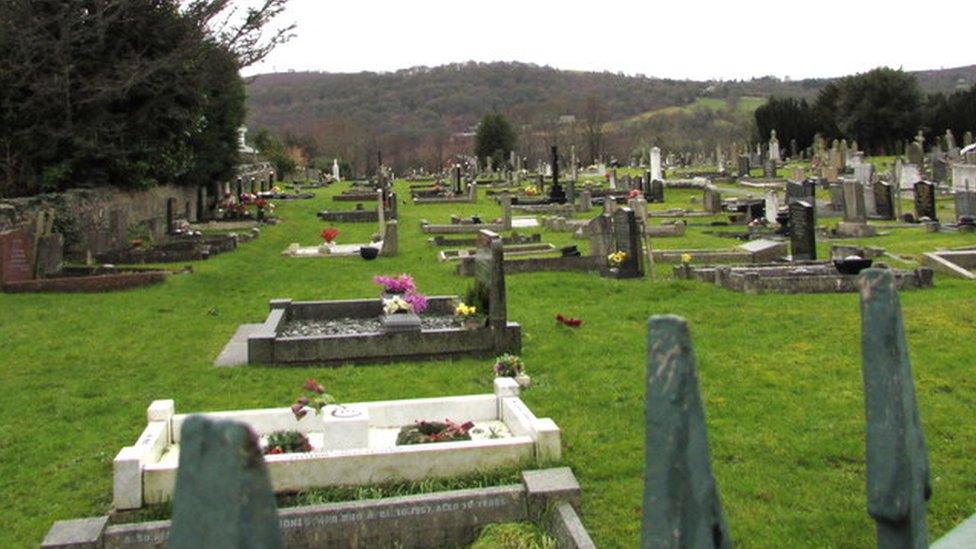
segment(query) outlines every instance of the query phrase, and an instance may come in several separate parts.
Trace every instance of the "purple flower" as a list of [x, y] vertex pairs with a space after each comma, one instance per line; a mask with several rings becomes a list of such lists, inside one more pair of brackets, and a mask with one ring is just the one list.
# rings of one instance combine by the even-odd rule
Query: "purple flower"
[[391, 293], [404, 293], [413, 291], [417, 288], [411, 276], [407, 274], [402, 274], [397, 276], [374, 276], [373, 281], [378, 285], [383, 286], [385, 291]]
[[411, 291], [404, 295], [403, 299], [411, 305], [412, 311], [416, 314], [420, 314], [428, 308], [428, 298], [421, 294]]

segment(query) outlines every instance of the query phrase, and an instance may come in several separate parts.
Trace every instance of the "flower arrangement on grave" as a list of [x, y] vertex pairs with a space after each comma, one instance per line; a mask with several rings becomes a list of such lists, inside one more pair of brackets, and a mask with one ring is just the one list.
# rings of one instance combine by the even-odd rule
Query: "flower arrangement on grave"
[[378, 275], [373, 277], [373, 282], [382, 287], [385, 294], [404, 294], [416, 290], [416, 286], [412, 278], [409, 274], [404, 273], [399, 275], [392, 276], [386, 275]]
[[530, 196], [535, 196], [539, 195], [539, 191], [537, 187], [532, 185], [528, 185], [523, 190], [525, 195]]
[[445, 418], [444, 422], [430, 421], [419, 421], [412, 425], [403, 427], [398, 434], [396, 445], [408, 445], [471, 440], [469, 432], [475, 425], [471, 422], [457, 423]]
[[616, 252], [612, 253], [607, 256], [608, 265], [612, 268], [619, 268], [627, 258], [628, 256], [627, 252], [621, 251]]
[[303, 433], [296, 431], [275, 431], [268, 436], [266, 444], [262, 452], [266, 455], [275, 455], [289, 453], [295, 453], [312, 452], [312, 447], [308, 439]]
[[691, 254], [687, 253], [683, 253], [680, 258], [682, 264], [688, 264], [692, 261], [692, 257]]
[[633, 189], [629, 191], [628, 195], [628, 199], [632, 200], [638, 198], [640, 195], [640, 191], [637, 189]]
[[291, 410], [297, 420], [300, 420], [312, 410], [317, 415], [321, 414], [322, 409], [329, 405], [337, 402], [333, 396], [325, 392], [324, 387], [312, 378], [308, 378], [302, 387], [305, 392], [305, 394], [297, 398], [294, 404], [291, 405]]
[[256, 198], [252, 203], [256, 210], [256, 216], [258, 220], [262, 220], [275, 209], [275, 205], [267, 200], [266, 198]]
[[523, 360], [517, 355], [510, 354], [506, 353], [497, 357], [492, 368], [494, 373], [495, 377], [508, 377], [515, 378], [520, 375], [524, 374], [525, 368]]
[[570, 317], [565, 317], [558, 312], [555, 318], [557, 322], [566, 326], [574, 328], [580, 327], [582, 323], [581, 319]]
[[479, 313], [479, 308], [473, 305], [468, 305], [463, 302], [459, 302], [455, 309], [455, 316], [459, 323], [465, 327], [471, 329], [483, 328], [485, 324], [485, 319], [484, 315]]
[[326, 245], [332, 244], [340, 233], [339, 229], [334, 227], [330, 227], [323, 230], [320, 235]]

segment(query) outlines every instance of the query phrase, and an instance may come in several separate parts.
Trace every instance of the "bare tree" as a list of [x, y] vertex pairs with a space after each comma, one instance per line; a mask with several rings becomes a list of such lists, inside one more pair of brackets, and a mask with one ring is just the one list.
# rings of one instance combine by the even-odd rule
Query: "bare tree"
[[603, 152], [603, 127], [607, 119], [607, 115], [606, 110], [601, 100], [595, 95], [591, 95], [587, 97], [584, 106], [583, 115], [584, 133], [586, 141], [589, 163], [593, 164], [598, 162]]

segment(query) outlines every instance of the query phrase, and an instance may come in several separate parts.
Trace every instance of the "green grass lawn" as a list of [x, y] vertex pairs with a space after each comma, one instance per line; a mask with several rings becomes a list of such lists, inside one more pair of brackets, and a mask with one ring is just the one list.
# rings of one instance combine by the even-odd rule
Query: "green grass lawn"
[[[873, 544], [873, 526], [865, 511], [864, 430], [858, 303], [856, 295], [749, 296], [670, 277], [671, 265], [659, 265], [653, 280], [614, 281], [590, 274], [542, 273], [508, 276], [509, 318], [523, 324], [524, 358], [534, 382], [523, 398], [537, 415], [552, 417], [561, 428], [565, 464], [573, 468], [583, 487], [583, 519], [599, 547], [633, 547], [639, 537], [642, 492], [645, 325], [649, 315], [671, 313], [689, 318], [696, 348], [714, 468], [735, 542], [746, 547], [865, 547]], [[103, 514], [111, 507], [111, 461], [120, 448], [133, 443], [145, 425], [145, 409], [153, 399], [174, 398], [179, 412], [284, 406], [292, 402], [305, 378], [315, 377], [343, 402], [491, 392], [490, 358], [335, 368], [214, 368], [212, 361], [240, 323], [263, 321], [271, 298], [315, 299], [375, 297], [372, 274], [410, 272], [428, 294], [461, 294], [471, 280], [455, 276], [453, 263], [439, 263], [418, 227], [420, 218], [445, 224], [452, 213], [498, 215], [499, 207], [483, 198], [478, 205], [400, 206], [400, 256], [367, 262], [357, 258], [317, 260], [284, 258], [279, 254], [292, 242], [314, 245], [324, 224], [313, 215], [317, 210], [351, 208], [353, 204], [331, 202], [332, 187], [310, 201], [279, 203], [278, 213], [284, 220], [238, 251], [195, 263], [193, 275], [174, 275], [165, 284], [129, 292], [99, 295], [0, 295], [0, 379], [4, 392], [0, 407], [0, 547], [36, 546], [54, 520]], [[921, 414], [930, 450], [934, 495], [928, 509], [930, 538], [935, 539], [974, 511], [976, 436], [973, 338], [976, 333], [976, 284], [939, 276], [934, 289], [903, 294], [902, 301]], [[929, 234], [915, 228], [864, 241], [908, 256], [941, 246], [976, 244], [976, 235]], [[736, 240], [701, 234], [703, 228], [690, 227], [685, 238], [655, 240], [656, 248], [734, 247]], [[342, 223], [339, 243], [366, 242], [376, 226]], [[698, 192], [667, 190], [669, 206], [687, 207]], [[555, 324], [556, 312], [584, 319], [577, 330]], [[551, 233], [543, 239], [558, 245], [576, 243], [569, 233]], [[410, 196], [405, 182], [397, 183], [400, 196]]]

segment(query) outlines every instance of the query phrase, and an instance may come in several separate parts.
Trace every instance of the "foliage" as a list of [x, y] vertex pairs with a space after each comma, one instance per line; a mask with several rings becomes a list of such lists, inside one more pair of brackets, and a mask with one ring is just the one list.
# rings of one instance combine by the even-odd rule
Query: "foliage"
[[475, 154], [480, 165], [486, 166], [488, 156], [493, 159], [494, 166], [500, 166], [508, 160], [510, 151], [514, 150], [516, 142], [516, 134], [510, 123], [501, 113], [486, 113], [479, 124], [475, 138]]
[[490, 298], [487, 287], [483, 285], [475, 283], [467, 287], [464, 297], [463, 302], [472, 306], [479, 310], [484, 314], [487, 314], [489, 310]]
[[277, 136], [272, 134], [266, 129], [261, 129], [256, 134], [254, 140], [255, 145], [260, 155], [271, 163], [279, 177], [283, 178], [294, 172], [298, 164], [294, 155], [291, 153], [283, 140]]
[[265, 56], [277, 44], [287, 38], [287, 32], [263, 40], [261, 30], [288, 0], [266, 0], [238, 23], [226, 17], [234, 8], [235, 0], [215, 0], [132, 2], [124, 0], [82, 0], [78, 1], [5, 2], [0, 20], [0, 194], [11, 196], [105, 184], [139, 189], [160, 183], [205, 184], [215, 177], [227, 177], [237, 161], [236, 140], [232, 132], [244, 121], [244, 86], [237, 70]]
[[275, 431], [269, 435], [264, 451], [264, 455], [274, 455], [286, 453], [291, 453], [312, 452], [312, 447], [306, 435], [297, 431]]
[[802, 150], [811, 146], [817, 129], [817, 120], [813, 110], [804, 99], [787, 98], [781, 99], [772, 96], [768, 102], [756, 109], [755, 116], [757, 131], [756, 141], [764, 142], [770, 138], [771, 131], [775, 130], [781, 147], [789, 147], [791, 140], [796, 140], [797, 150]]
[[505, 524], [493, 524], [483, 528], [475, 542], [471, 545], [471, 549], [558, 549], [558, 542], [535, 525], [528, 523], [507, 523]]
[[397, 435], [396, 445], [407, 445], [471, 440], [469, 431], [475, 425], [470, 421], [459, 424], [447, 419], [443, 422], [431, 421], [419, 421], [412, 425], [403, 427]]

